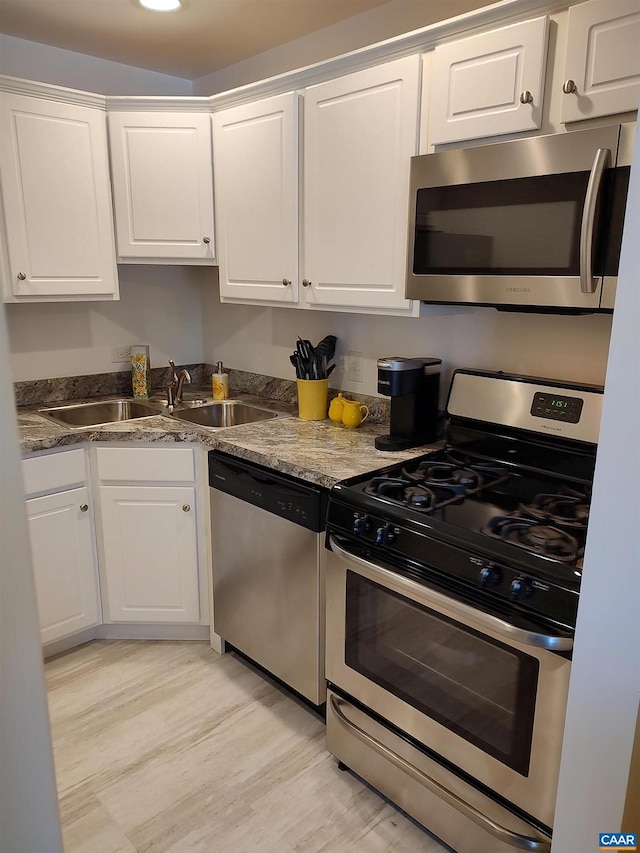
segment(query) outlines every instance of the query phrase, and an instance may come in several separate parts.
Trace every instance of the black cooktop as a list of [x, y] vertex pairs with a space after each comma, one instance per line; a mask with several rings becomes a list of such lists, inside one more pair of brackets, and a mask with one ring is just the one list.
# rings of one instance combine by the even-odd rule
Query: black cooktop
[[528, 470], [498, 461], [475, 457], [459, 450], [450, 449], [435, 453], [416, 461], [391, 468], [371, 477], [345, 483], [359, 504], [381, 512], [384, 507], [393, 511], [394, 517], [418, 520], [426, 518], [451, 528], [486, 536], [493, 542], [502, 542], [542, 557], [580, 568], [589, 512], [590, 490], [588, 482], [567, 482], [543, 472]]

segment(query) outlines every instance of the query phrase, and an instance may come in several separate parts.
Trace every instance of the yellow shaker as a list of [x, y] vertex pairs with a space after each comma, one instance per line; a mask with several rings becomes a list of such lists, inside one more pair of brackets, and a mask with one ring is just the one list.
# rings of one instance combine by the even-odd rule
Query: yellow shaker
[[331, 421], [340, 424], [342, 423], [342, 416], [344, 405], [344, 399], [342, 393], [338, 393], [338, 396], [331, 401], [328, 414]]

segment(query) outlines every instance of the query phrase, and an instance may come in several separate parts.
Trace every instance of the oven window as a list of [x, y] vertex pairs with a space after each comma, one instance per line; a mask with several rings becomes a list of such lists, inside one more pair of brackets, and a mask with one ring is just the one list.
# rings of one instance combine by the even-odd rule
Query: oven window
[[471, 184], [426, 188], [417, 191], [413, 274], [536, 275], [576, 276], [580, 274], [579, 255], [581, 221], [589, 172], [577, 172]]
[[528, 775], [539, 665], [536, 659], [411, 601], [351, 571], [347, 571], [346, 638], [345, 659], [348, 666], [523, 775]]

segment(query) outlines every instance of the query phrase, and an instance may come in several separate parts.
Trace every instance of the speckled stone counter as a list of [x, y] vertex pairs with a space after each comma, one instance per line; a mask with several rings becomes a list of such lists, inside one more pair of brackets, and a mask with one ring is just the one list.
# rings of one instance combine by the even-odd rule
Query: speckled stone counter
[[[283, 416], [275, 419], [219, 429], [197, 426], [169, 416], [159, 415], [97, 427], [71, 428], [59, 425], [39, 415], [35, 407], [18, 407], [18, 430], [23, 454], [86, 442], [112, 442], [161, 443], [194, 442], [311, 482], [329, 488], [340, 480], [359, 475], [421, 455], [438, 445], [425, 446], [402, 452], [380, 452], [374, 448], [374, 437], [387, 431], [384, 425], [367, 423], [356, 429], [349, 429], [329, 421], [302, 421], [296, 415], [294, 405], [245, 393], [233, 396], [246, 402], [256, 403], [280, 412]], [[88, 401], [95, 402], [97, 398], [93, 397]]]
[[329, 488], [338, 481], [377, 470], [386, 466], [413, 458], [435, 448], [440, 445], [429, 445], [402, 452], [381, 452], [374, 448], [374, 437], [387, 431], [382, 425], [364, 425], [356, 429], [349, 429], [326, 420], [322, 421], [303, 421], [296, 417], [252, 424], [217, 433], [215, 447], [232, 455]]

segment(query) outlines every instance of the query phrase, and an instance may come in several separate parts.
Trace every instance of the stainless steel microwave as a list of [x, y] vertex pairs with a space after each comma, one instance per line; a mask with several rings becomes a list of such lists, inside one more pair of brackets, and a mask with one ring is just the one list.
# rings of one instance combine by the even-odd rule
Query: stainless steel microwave
[[411, 202], [408, 252], [407, 298], [433, 303], [484, 305], [504, 310], [567, 313], [609, 312], [613, 310], [635, 128], [635, 124], [628, 123], [452, 150], [411, 158]]

